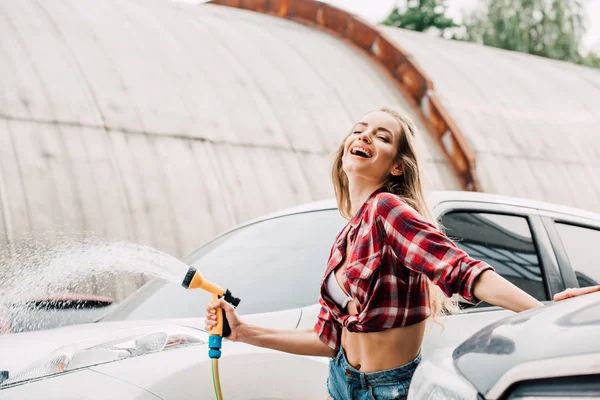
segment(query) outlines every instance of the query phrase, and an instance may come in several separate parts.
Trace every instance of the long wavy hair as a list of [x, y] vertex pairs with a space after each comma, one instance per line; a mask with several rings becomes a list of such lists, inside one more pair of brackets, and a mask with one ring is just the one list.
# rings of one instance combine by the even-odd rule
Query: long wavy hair
[[[410, 118], [389, 107], [384, 107], [378, 110], [393, 116], [399, 123], [401, 127], [401, 136], [397, 151], [397, 161], [400, 165], [403, 172], [399, 177], [390, 174], [384, 185], [386, 191], [400, 196], [427, 221], [437, 227], [437, 222], [433, 217], [426, 203], [423, 186], [423, 175], [415, 141], [416, 127]], [[335, 153], [332, 171], [332, 178], [335, 194], [340, 212], [347, 219], [352, 218], [348, 178], [343, 169], [342, 161], [345, 139]], [[437, 316], [453, 313], [460, 310], [456, 299], [447, 297], [437, 286], [427, 279], [428, 292], [432, 317], [433, 322], [437, 322]]]

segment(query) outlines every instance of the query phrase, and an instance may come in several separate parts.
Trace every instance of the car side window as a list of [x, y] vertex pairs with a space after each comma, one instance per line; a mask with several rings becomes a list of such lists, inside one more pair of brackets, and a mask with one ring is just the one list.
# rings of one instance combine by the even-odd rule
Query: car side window
[[[444, 215], [441, 219], [442, 228], [445, 232], [456, 244], [460, 248], [472, 257], [483, 261], [494, 267], [496, 272], [540, 301], [549, 300], [544, 282], [542, 269], [535, 246], [529, 223], [525, 217], [499, 214], [461, 211], [455, 211]], [[481, 303], [478, 307], [489, 306], [489, 304]]]
[[600, 259], [600, 229], [595, 229], [562, 223], [555, 223], [558, 234], [566, 252], [569, 262], [575, 273], [579, 286], [582, 287], [600, 285], [600, 266], [597, 264]]
[[[320, 283], [326, 268], [329, 253], [337, 235], [347, 222], [337, 210], [323, 210], [290, 215], [265, 220], [234, 230], [203, 246], [184, 260], [203, 274], [207, 279], [231, 289], [234, 295], [243, 299], [237, 311], [243, 314], [265, 313], [309, 306], [318, 302]], [[106, 316], [103, 320], [131, 320], [200, 317], [205, 316], [205, 305], [211, 301], [211, 294], [202, 290], [182, 290], [179, 284], [171, 282], [153, 281], [148, 286], [141, 289], [122, 305]]]

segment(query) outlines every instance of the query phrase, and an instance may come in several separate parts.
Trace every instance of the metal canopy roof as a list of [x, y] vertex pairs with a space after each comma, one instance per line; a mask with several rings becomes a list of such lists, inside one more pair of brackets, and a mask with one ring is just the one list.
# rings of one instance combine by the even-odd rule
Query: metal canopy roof
[[438, 141], [465, 188], [542, 200], [600, 211], [600, 70], [584, 67], [569, 63], [468, 43], [440, 39], [424, 34], [395, 28], [370, 26], [359, 18], [329, 5], [312, 0], [212, 0], [216, 4], [243, 8], [286, 18], [331, 33], [363, 51], [384, 69], [427, 123], [428, 132], [434, 141]]
[[411, 113], [423, 132], [419, 139], [427, 155], [427, 168], [433, 189], [460, 189], [460, 184], [439, 146], [430, 137], [414, 109], [377, 63], [360, 51], [325, 33], [293, 22], [251, 12], [210, 5], [195, 6], [166, 1], [72, 0], [53, 2], [0, 0], [0, 213], [0, 243], [18, 244], [20, 235], [29, 231], [38, 236], [47, 231], [94, 232], [104, 237], [150, 245], [179, 257], [219, 232], [251, 218], [305, 202], [331, 197], [330, 156], [352, 125], [365, 112], [388, 104]]
[[444, 40], [396, 28], [380, 27], [384, 32], [413, 56], [434, 82], [436, 93], [465, 136], [477, 160], [477, 171], [483, 191], [547, 201], [600, 211], [600, 70], [593, 69], [555, 60], [468, 43]]
[[[386, 104], [396, 106], [413, 116], [422, 133], [418, 138], [426, 156], [431, 189], [481, 188], [488, 192], [529, 197], [600, 211], [600, 139], [597, 128], [600, 117], [600, 73], [584, 67], [469, 44], [445, 41], [402, 30], [371, 27], [355, 18], [347, 18], [330, 7], [315, 9], [312, 0], [296, 1], [310, 7], [304, 10], [315, 22], [302, 25], [276, 16], [212, 5], [195, 6], [159, 0], [68, 0], [52, 2], [0, 0], [0, 242], [17, 246], [21, 233], [63, 230], [67, 232], [91, 231], [108, 238], [147, 244], [179, 257], [219, 232], [252, 218], [291, 206], [332, 196], [329, 172], [331, 154], [353, 122], [365, 112]], [[289, 13], [292, 1], [239, 1], [240, 5], [273, 5]], [[351, 24], [356, 35], [352, 41], [341, 35]], [[118, 299], [128, 293], [120, 291], [111, 294]], [[299, 19], [298, 8], [290, 18]]]

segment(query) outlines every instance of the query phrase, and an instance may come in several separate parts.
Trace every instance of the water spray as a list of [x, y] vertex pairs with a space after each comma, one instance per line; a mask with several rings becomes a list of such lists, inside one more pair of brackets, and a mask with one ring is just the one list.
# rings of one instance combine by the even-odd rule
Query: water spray
[[[212, 361], [213, 381], [217, 400], [223, 400], [221, 389], [218, 365], [218, 360], [221, 356], [222, 338], [231, 335], [231, 330], [222, 308], [216, 310], [217, 323], [209, 332], [209, 350], [208, 354]], [[187, 289], [202, 289], [212, 294], [212, 302], [218, 301], [221, 297], [236, 308], [241, 300], [233, 296], [228, 289], [224, 289], [213, 283], [205, 279], [201, 273], [191, 266], [182, 282], [182, 286]]]

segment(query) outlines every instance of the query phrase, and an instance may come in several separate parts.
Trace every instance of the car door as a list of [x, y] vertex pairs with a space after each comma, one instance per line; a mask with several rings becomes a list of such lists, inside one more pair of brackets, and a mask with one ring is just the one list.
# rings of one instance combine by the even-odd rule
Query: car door
[[[336, 236], [346, 222], [336, 209], [323, 209], [266, 219], [231, 232], [188, 257], [187, 262], [204, 273], [207, 278], [225, 285], [243, 300], [238, 308], [244, 321], [253, 325], [282, 329], [297, 328], [303, 307], [318, 303], [320, 283], [327, 264], [328, 254]], [[283, 397], [293, 399], [326, 398], [325, 384], [328, 368], [327, 359], [320, 357], [302, 357], [236, 342], [224, 340], [219, 367], [224, 398], [262, 399]], [[207, 357], [207, 346], [191, 346], [186, 348], [93, 367], [94, 371], [113, 376], [149, 391], [164, 400], [181, 399], [212, 398], [211, 362]], [[178, 310], [183, 312], [176, 317], [202, 316], [210, 295], [200, 291], [184, 291], [176, 285], [152, 289], [150, 296], [141, 296], [139, 305], [132, 306], [126, 315], [118, 315], [119, 319], [140, 319], [157, 316], [157, 309], [164, 303], [165, 315], [172, 315]]]
[[[219, 372], [223, 398], [256, 400], [273, 399], [324, 399], [326, 395], [326, 379], [328, 368], [327, 359], [320, 357], [304, 357], [236, 342], [224, 340], [222, 350], [222, 355], [219, 361]], [[90, 368], [94, 372], [113, 377], [145, 390], [163, 400], [214, 399], [214, 389], [212, 377], [212, 362], [207, 356], [208, 349], [205, 344], [129, 358], [122, 361], [98, 365]]]
[[600, 256], [600, 221], [591, 219], [578, 217], [561, 213], [542, 211], [540, 213], [552, 243], [566, 287], [584, 287], [600, 285], [600, 267], [598, 263]]
[[[551, 300], [552, 295], [564, 287], [550, 241], [537, 210], [529, 208], [496, 203], [457, 201], [446, 201], [436, 205], [433, 209], [434, 216], [440, 221], [441, 228], [457, 245], [472, 257], [486, 262], [494, 267], [497, 273], [542, 302]], [[441, 318], [442, 327], [432, 323], [424, 342], [424, 357], [436, 348], [457, 345], [474, 333], [488, 324], [512, 313], [483, 302], [475, 306], [461, 303], [464, 308], [462, 313]]]
[[[474, 258], [482, 260], [493, 266], [499, 274], [540, 301], [550, 301], [553, 294], [564, 289], [564, 284], [552, 245], [538, 210], [530, 208], [497, 203], [457, 201], [447, 201], [437, 205], [433, 211], [441, 225], [441, 229], [462, 249]], [[482, 303], [474, 308], [489, 310], [490, 305]]]

